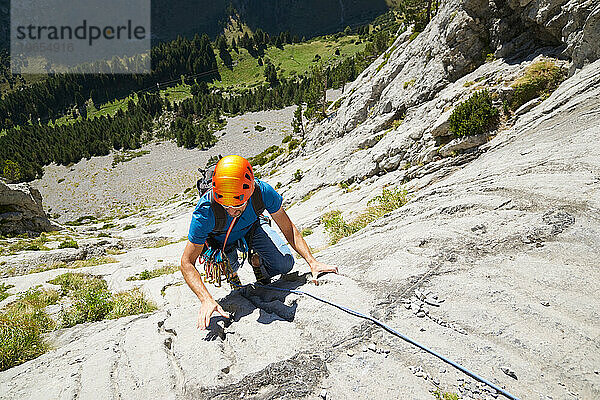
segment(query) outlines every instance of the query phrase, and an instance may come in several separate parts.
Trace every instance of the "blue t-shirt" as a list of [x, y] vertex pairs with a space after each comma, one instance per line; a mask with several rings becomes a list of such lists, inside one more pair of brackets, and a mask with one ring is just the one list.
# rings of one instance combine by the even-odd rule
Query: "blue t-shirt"
[[[211, 207], [211, 201], [212, 191], [208, 190], [200, 199], [193, 213], [190, 225], [188, 237], [190, 242], [200, 245], [204, 244], [208, 236], [213, 230], [215, 226], [215, 217]], [[258, 217], [250, 200], [231, 232], [227, 243], [231, 244], [244, 236]], [[281, 207], [283, 199], [281, 195], [274, 190], [268, 183], [255, 179], [255, 190], [260, 189], [262, 194], [263, 202], [266, 210], [271, 214], [277, 212]], [[228, 229], [233, 219], [230, 215], [226, 213], [226, 222], [223, 230]], [[214, 236], [218, 242], [223, 243], [225, 239], [225, 234]]]

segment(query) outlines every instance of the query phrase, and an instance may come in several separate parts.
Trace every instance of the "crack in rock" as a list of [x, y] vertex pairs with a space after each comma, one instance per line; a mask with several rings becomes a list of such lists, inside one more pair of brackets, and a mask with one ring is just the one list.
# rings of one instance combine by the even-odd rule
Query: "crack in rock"
[[166, 310], [166, 317], [157, 323], [159, 333], [167, 335], [163, 343], [163, 348], [171, 365], [171, 370], [173, 371], [174, 385], [175, 391], [179, 394], [185, 394], [186, 384], [186, 380], [184, 371], [174, 351], [174, 340], [177, 335], [176, 331], [173, 329], [164, 327], [165, 322], [171, 315], [170, 311]]
[[304, 398], [311, 395], [323, 378], [329, 376], [325, 361], [316, 355], [300, 353], [289, 359], [270, 364], [261, 371], [248, 375], [238, 382], [212, 388], [199, 387], [190, 389], [186, 392], [191, 399], [207, 399], [218, 400], [248, 398], [256, 400], [263, 399], [291, 399]]
[[575, 218], [570, 214], [564, 211], [557, 210], [553, 210], [545, 213], [542, 218], [544, 222], [552, 227], [551, 235], [556, 235], [563, 232], [566, 229], [575, 223]]

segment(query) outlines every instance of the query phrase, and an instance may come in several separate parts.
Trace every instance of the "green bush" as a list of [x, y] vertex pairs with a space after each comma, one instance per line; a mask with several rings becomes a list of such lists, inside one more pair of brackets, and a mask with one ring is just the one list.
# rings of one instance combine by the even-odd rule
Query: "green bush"
[[334, 244], [344, 237], [349, 236], [356, 232], [360, 229], [357, 224], [349, 223], [351, 224], [346, 223], [341, 214], [341, 211], [337, 210], [328, 212], [321, 217], [321, 221], [330, 235], [330, 244]]
[[124, 231], [127, 230], [135, 228], [136, 226], [132, 224], [128, 224], [124, 226], [122, 230]]
[[488, 132], [496, 127], [499, 121], [499, 111], [492, 104], [490, 92], [485, 90], [474, 93], [470, 98], [456, 106], [449, 119], [449, 131], [459, 136], [475, 135]]
[[296, 139], [293, 139], [289, 141], [288, 146], [288, 150], [291, 151], [298, 147], [299, 143], [300, 145], [300, 140]]
[[259, 132], [264, 132], [262, 131], [266, 130], [266, 127], [264, 127], [258, 124], [256, 124], [254, 128], [255, 130]]
[[370, 223], [380, 218], [386, 214], [402, 206], [408, 202], [409, 198], [408, 193], [405, 189], [401, 188], [388, 189], [384, 188], [381, 195], [377, 196], [369, 202], [369, 206], [366, 211], [350, 223], [347, 223], [343, 218], [339, 210], [335, 210], [327, 213], [321, 217], [321, 221], [324, 225], [330, 236], [330, 244], [335, 244], [344, 237], [350, 236], [366, 226]]
[[305, 229], [302, 229], [301, 233], [303, 237], [306, 236], [308, 236], [312, 234], [313, 232], [312, 230], [308, 228], [303, 228]]
[[0, 372], [37, 357], [46, 352], [49, 348], [42, 335], [56, 328], [54, 320], [44, 311], [44, 307], [57, 303], [61, 296], [67, 295], [72, 298], [72, 307], [62, 314], [62, 326], [68, 327], [80, 323], [110, 318], [118, 318], [124, 316], [154, 311], [157, 307], [147, 300], [138, 288], [113, 295], [108, 290], [106, 282], [101, 278], [83, 274], [67, 273], [57, 277], [49, 282], [61, 286], [60, 294], [56, 291], [37, 288], [33, 288], [19, 295], [17, 300], [6, 307], [0, 314]]
[[79, 248], [78, 243], [74, 240], [70, 238], [67, 238], [59, 244], [58, 248], [62, 249], [63, 248], [75, 248], [75, 249]]
[[286, 136], [285, 136], [282, 141], [282, 143], [286, 143], [290, 141], [290, 139], [291, 141], [293, 136], [291, 134]]
[[299, 169], [297, 169], [293, 176], [294, 181], [299, 182], [303, 177], [303, 172]]
[[553, 92], [566, 77], [565, 71], [550, 61], [539, 61], [526, 68], [524, 75], [516, 80], [513, 84], [514, 91], [510, 107], [514, 110], [531, 100], [537, 97], [546, 98]]

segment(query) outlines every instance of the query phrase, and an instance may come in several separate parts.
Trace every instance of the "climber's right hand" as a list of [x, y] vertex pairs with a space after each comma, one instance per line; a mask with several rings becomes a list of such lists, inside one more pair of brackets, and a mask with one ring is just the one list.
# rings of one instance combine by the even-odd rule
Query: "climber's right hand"
[[197, 324], [197, 328], [204, 330], [208, 327], [212, 314], [216, 311], [222, 316], [226, 318], [230, 318], [230, 314], [223, 310], [223, 309], [214, 299], [210, 298], [205, 300], [202, 304], [199, 312]]

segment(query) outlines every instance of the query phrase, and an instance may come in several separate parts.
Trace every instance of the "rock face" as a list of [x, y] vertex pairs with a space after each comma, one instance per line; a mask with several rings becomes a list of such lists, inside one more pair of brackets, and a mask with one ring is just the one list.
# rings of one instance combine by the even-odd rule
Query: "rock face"
[[[597, 348], [600, 278], [597, 261], [600, 256], [600, 130], [600, 60], [567, 79], [552, 96], [486, 144], [481, 156], [433, 182], [437, 171], [412, 180], [422, 187], [408, 204], [316, 255], [321, 261], [338, 264], [341, 274], [325, 276], [321, 286], [310, 285], [303, 274], [292, 274], [275, 282], [279, 288], [300, 289], [371, 315], [499, 385], [520, 398], [599, 398], [600, 379], [594, 371], [600, 362]], [[199, 302], [177, 274], [144, 282], [143, 288], [162, 308], [153, 314], [75, 326], [51, 334], [54, 350], [34, 360], [0, 373], [0, 397], [5, 399], [78, 398], [82, 399], [111, 398], [227, 399], [234, 398], [316, 398], [325, 388], [328, 398], [431, 398], [430, 390], [441, 387], [467, 398], [500, 398], [451, 367], [362, 320], [308, 298], [280, 292], [250, 288], [230, 293], [225, 288], [209, 288], [225, 309], [236, 313], [231, 326], [214, 316], [207, 332], [195, 329]], [[153, 249], [133, 249], [118, 257], [119, 262], [80, 271], [103, 275], [114, 291], [133, 287], [126, 278], [161, 261], [178, 262], [184, 243]], [[297, 225], [305, 227], [320, 207], [342, 206], [348, 197], [364, 197], [397, 178], [394, 171], [345, 196], [339, 188], [327, 188], [289, 211]], [[52, 271], [5, 279], [20, 291], [47, 281], [64, 271]], [[184, 233], [191, 210], [156, 227], [160, 231], [176, 224]], [[239, 271], [243, 282], [253, 282], [251, 269], [246, 265]], [[291, 175], [298, 164], [283, 166]], [[297, 270], [308, 270], [302, 263]]]
[[[542, 1], [490, 2], [469, 0], [448, 3], [425, 32], [410, 42], [406, 33], [397, 39], [383, 68], [383, 56], [352, 84], [336, 118], [314, 127], [304, 154], [279, 164], [267, 181], [279, 182], [295, 225], [315, 229], [307, 239], [321, 261], [338, 265], [341, 274], [324, 276], [319, 287], [307, 283], [306, 264], [298, 262], [297, 271], [273, 283], [280, 288], [303, 290], [376, 318], [522, 398], [600, 398], [598, 331], [600, 272], [596, 264], [600, 254], [600, 60], [584, 45], [598, 28], [592, 25], [597, 2]], [[132, 248], [114, 263], [81, 271], [104, 276], [113, 291], [140, 285], [162, 308], [153, 314], [80, 325], [50, 334], [55, 349], [36, 359], [0, 373], [0, 397], [8, 399], [73, 398], [261, 399], [337, 398], [432, 398], [431, 390], [458, 392], [462, 398], [492, 399], [501, 397], [446, 364], [364, 321], [308, 297], [251, 287], [230, 293], [226, 288], [208, 288], [222, 306], [236, 315], [231, 325], [214, 316], [207, 332], [195, 329], [199, 303], [178, 273], [144, 282], [125, 279], [160, 262], [179, 263], [184, 243], [157, 248]], [[508, 97], [511, 83], [532, 61], [549, 54], [559, 58], [572, 73], [548, 99], [529, 105], [485, 141], [453, 144], [447, 132], [447, 113], [456, 101], [482, 85]], [[324, 234], [318, 217], [331, 209], [343, 210], [345, 217], [361, 212], [381, 188], [402, 183], [411, 191], [411, 201], [331, 247], [312, 238]], [[20, 292], [65, 272], [52, 270], [3, 280]], [[479, 57], [487, 42], [517, 58], [483, 63]], [[191, 210], [161, 222], [154, 233], [177, 227], [185, 234]], [[239, 271], [243, 283], [255, 281], [247, 265]], [[292, 177], [299, 168], [305, 175], [298, 183]], [[576, 56], [591, 62], [578, 69]], [[447, 145], [461, 154], [444, 156]]]
[[[437, 150], [452, 138], [448, 132], [447, 118], [455, 105], [477, 90], [488, 89], [494, 94], [498, 108], [513, 95], [511, 85], [531, 63], [549, 57], [572, 74], [577, 68], [598, 58], [598, 46], [588, 45], [600, 41], [598, 19], [600, 4], [594, 1], [498, 1], [456, 0], [448, 3], [421, 34], [411, 41], [409, 29], [398, 37], [390, 49], [361, 74], [354, 83], [348, 86], [335, 117], [315, 127], [308, 137], [305, 155], [321, 154], [306, 176], [312, 184], [300, 188], [299, 198], [323, 183], [360, 182], [370, 177], [387, 173], [405, 165], [402, 160], [413, 166], [439, 159]], [[496, 56], [496, 61], [486, 62], [487, 54]]]
[[5, 234], [19, 234], [25, 232], [34, 232], [36, 233], [58, 229], [59, 228], [51, 223], [42, 208], [42, 198], [38, 190], [27, 184], [7, 184], [0, 180], [0, 233]]

